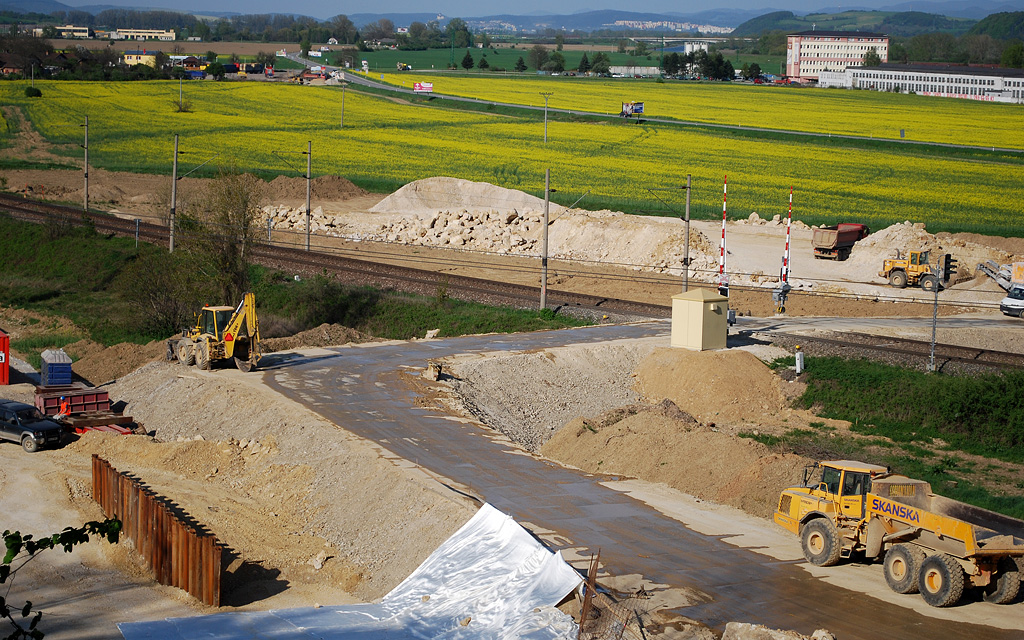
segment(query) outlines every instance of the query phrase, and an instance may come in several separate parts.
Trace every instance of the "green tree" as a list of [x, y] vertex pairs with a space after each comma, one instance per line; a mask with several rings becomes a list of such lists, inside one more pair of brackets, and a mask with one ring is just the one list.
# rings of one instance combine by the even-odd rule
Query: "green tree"
[[868, 67], [876, 67], [881, 65], [882, 61], [875, 47], [869, 47], [863, 57], [863, 66]]
[[590, 72], [591, 64], [585, 51], [578, 66], [578, 71], [581, 73], [585, 73]]
[[1018, 41], [1008, 44], [1004, 49], [1001, 56], [1001, 66], [1008, 68], [1024, 68], [1024, 43]]
[[[113, 519], [102, 521], [91, 521], [78, 528], [67, 527], [62, 531], [37, 540], [30, 534], [23, 535], [18, 531], [5, 530], [3, 534], [6, 552], [0, 565], [0, 584], [13, 582], [17, 572], [42, 551], [60, 547], [67, 553], [72, 551], [74, 547], [89, 541], [92, 535], [104, 537], [111, 543], [117, 543], [122, 526], [120, 521]], [[9, 594], [10, 586], [0, 599], [0, 618], [6, 619], [13, 628], [4, 640], [40, 640], [45, 634], [37, 627], [44, 612], [32, 610], [32, 604], [29, 600], [21, 609], [11, 607], [6, 599]]]
[[565, 38], [564, 34], [560, 33], [555, 36], [556, 51], [563, 51], [564, 46]]
[[223, 64], [218, 62], [214, 62], [206, 67], [205, 71], [208, 75], [212, 76], [217, 80], [221, 80], [224, 76], [226, 72]]
[[610, 58], [602, 52], [596, 52], [591, 63], [591, 72], [600, 75], [609, 73], [610, 69]]
[[482, 70], [488, 69], [490, 65], [485, 55], [481, 57], [481, 58], [477, 64], [477, 67]]
[[467, 71], [474, 67], [474, 60], [471, 52], [467, 50], [467, 51], [460, 65]]
[[565, 71], [565, 59], [563, 53], [556, 51], [551, 54], [548, 61], [543, 66], [543, 70], [553, 73], [560, 73]]
[[249, 288], [249, 270], [253, 262], [252, 249], [261, 240], [263, 215], [261, 208], [266, 191], [266, 184], [256, 176], [225, 169], [220, 172], [219, 176], [208, 184], [204, 194], [180, 216], [183, 249], [193, 258], [195, 267], [205, 281], [210, 282], [216, 289], [220, 300], [238, 301]]
[[455, 48], [465, 48], [471, 46], [473, 39], [471, 32], [465, 22], [459, 18], [452, 18], [446, 27], [449, 43], [453, 42]]
[[311, 43], [308, 35], [304, 35], [300, 43], [301, 53], [302, 57], [307, 57], [311, 47]]
[[218, 55], [217, 53], [211, 50], [206, 52], [205, 57], [207, 63], [211, 64], [217, 61]]
[[522, 56], [520, 56], [516, 62], [513, 69], [517, 72], [522, 72], [527, 70], [527, 66]]
[[550, 55], [546, 47], [537, 44], [530, 49], [527, 56], [530, 67], [541, 70], [550, 57]]

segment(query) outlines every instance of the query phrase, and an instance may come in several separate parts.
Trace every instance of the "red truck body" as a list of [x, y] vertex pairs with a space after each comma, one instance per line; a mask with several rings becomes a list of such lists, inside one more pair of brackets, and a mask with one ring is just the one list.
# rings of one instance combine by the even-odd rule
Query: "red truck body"
[[869, 231], [868, 226], [858, 223], [841, 223], [834, 226], [817, 228], [813, 230], [812, 243], [815, 258], [824, 259], [844, 260], [849, 256], [853, 246], [856, 242], [868, 235]]

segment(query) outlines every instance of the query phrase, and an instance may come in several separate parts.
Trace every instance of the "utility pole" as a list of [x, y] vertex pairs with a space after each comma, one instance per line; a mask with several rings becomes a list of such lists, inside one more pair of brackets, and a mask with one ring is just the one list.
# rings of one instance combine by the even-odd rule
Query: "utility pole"
[[545, 170], [545, 195], [543, 221], [542, 250], [542, 275], [540, 309], [543, 311], [547, 306], [548, 258], [548, 236], [549, 214], [550, 190], [550, 168]]
[[690, 203], [691, 181], [691, 174], [687, 174], [687, 178], [685, 208], [685, 230], [684, 263], [684, 272], [683, 293], [688, 292], [688, 277], [690, 260], [689, 257], [690, 231]]
[[88, 115], [85, 116], [84, 131], [84, 142], [83, 146], [84, 150], [84, 162], [83, 166], [84, 176], [84, 199], [83, 210], [88, 213], [89, 199], [89, 184], [88, 175], [89, 171], [88, 148]]
[[310, 201], [311, 197], [311, 141], [308, 141], [307, 150], [307, 163], [306, 178], [307, 182], [306, 205], [306, 235], [305, 246], [306, 252], [310, 250], [311, 211]]
[[344, 126], [345, 102], [345, 94], [348, 83], [343, 81], [341, 84], [343, 92], [340, 127], [343, 128]]
[[170, 209], [169, 230], [169, 252], [173, 253], [174, 249], [175, 239], [176, 207], [176, 189], [177, 179], [178, 153], [179, 135], [175, 133], [174, 142], [174, 153], [172, 165], [172, 183]]
[[553, 92], [539, 92], [544, 97], [545, 101], [544, 120], [544, 143], [546, 144], [548, 141], [548, 101], [550, 96], [553, 95]]

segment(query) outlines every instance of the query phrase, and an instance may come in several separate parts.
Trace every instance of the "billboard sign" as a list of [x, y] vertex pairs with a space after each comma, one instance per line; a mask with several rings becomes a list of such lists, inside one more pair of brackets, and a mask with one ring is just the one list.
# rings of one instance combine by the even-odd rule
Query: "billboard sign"
[[622, 111], [620, 115], [624, 117], [628, 117], [634, 115], [639, 115], [644, 113], [644, 102], [626, 102], [622, 104]]
[[419, 93], [433, 93], [433, 84], [429, 82], [414, 82], [414, 92]]
[[308, 53], [309, 56], [314, 57], [322, 57], [323, 53], [322, 51], [316, 51], [310, 50]]

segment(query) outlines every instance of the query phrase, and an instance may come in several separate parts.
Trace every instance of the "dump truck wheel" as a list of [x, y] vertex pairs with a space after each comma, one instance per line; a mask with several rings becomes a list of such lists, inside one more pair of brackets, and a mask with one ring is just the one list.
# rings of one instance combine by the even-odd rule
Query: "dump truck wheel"
[[889, 276], [889, 281], [892, 286], [898, 288], [906, 288], [908, 280], [907, 275], [904, 271], [896, 271], [892, 271]]
[[823, 518], [818, 518], [806, 524], [802, 531], [802, 547], [805, 558], [814, 565], [821, 566], [831, 566], [837, 564], [840, 559], [841, 548], [838, 532], [832, 522]]
[[922, 562], [918, 579], [920, 592], [924, 600], [930, 605], [936, 607], [947, 607], [957, 603], [962, 597], [965, 584], [965, 575], [962, 567], [953, 557], [946, 554], [938, 554], [928, 557]]
[[211, 366], [209, 347], [208, 343], [204, 342], [200, 342], [196, 346], [195, 362], [198, 368], [202, 370], [210, 370]]
[[938, 280], [935, 276], [929, 275], [925, 275], [920, 278], [919, 282], [921, 287], [924, 291], [931, 292], [935, 291], [938, 287]]
[[892, 591], [902, 594], [910, 594], [919, 592], [919, 583], [918, 583], [920, 567], [925, 557], [925, 552], [915, 545], [903, 544], [896, 544], [887, 551], [884, 560], [884, 573], [886, 581]]
[[22, 439], [21, 443], [24, 450], [29, 453], [34, 453], [38, 451], [40, 447], [38, 443], [31, 437], [26, 436]]
[[998, 564], [998, 573], [993, 578], [989, 585], [983, 588], [984, 600], [991, 603], [1000, 604], [1006, 604], [1015, 600], [1020, 590], [1021, 578], [1017, 563], [1011, 557], [1003, 557]]
[[177, 357], [179, 361], [188, 366], [192, 366], [195, 362], [195, 345], [189, 340], [182, 339], [177, 343]]

